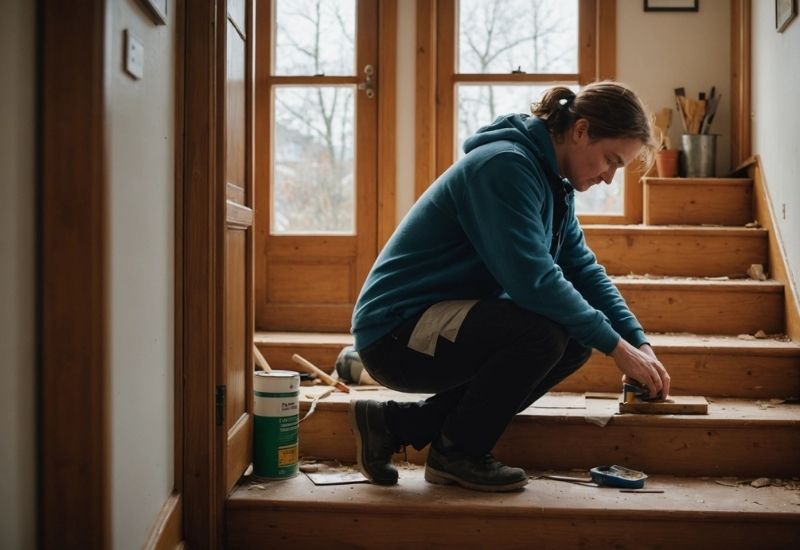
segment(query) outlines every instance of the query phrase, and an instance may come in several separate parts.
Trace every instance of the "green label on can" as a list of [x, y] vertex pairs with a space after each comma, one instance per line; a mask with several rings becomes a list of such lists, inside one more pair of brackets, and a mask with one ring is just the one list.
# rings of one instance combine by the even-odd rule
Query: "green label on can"
[[276, 417], [254, 416], [254, 474], [259, 477], [272, 478], [285, 478], [295, 476], [298, 471], [298, 415]]

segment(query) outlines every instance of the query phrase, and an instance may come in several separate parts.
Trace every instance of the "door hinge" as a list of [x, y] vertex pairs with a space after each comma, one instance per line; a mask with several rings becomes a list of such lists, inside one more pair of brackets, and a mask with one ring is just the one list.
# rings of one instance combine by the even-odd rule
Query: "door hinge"
[[226, 385], [216, 385], [216, 396], [215, 400], [216, 408], [216, 426], [222, 426], [224, 419], [224, 413], [226, 393]]

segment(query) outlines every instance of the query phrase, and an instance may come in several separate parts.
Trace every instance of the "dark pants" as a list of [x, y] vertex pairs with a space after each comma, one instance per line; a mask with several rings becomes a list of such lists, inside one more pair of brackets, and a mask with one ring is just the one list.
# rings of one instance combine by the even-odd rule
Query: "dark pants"
[[563, 327], [546, 318], [521, 308], [508, 299], [481, 300], [470, 310], [462, 324], [454, 343], [439, 336], [434, 357], [409, 349], [406, 345], [419, 317], [410, 319], [379, 340], [359, 352], [366, 369], [375, 380], [388, 387], [403, 392], [435, 393], [427, 400], [414, 403], [389, 402], [385, 412], [389, 430], [403, 443], [421, 449], [442, 435], [457, 448], [468, 454], [481, 455], [491, 451], [507, 426], [515, 415], [529, 406], [564, 378], [575, 371], [589, 359], [591, 350], [570, 339]]

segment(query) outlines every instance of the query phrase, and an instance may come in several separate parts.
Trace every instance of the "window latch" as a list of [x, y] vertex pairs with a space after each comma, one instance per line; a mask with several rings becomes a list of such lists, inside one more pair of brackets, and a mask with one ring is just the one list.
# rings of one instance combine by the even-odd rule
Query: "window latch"
[[365, 91], [366, 95], [368, 99], [373, 99], [375, 96], [375, 72], [374, 67], [370, 64], [366, 64], [363, 71], [364, 75], [364, 81], [358, 84], [358, 89]]

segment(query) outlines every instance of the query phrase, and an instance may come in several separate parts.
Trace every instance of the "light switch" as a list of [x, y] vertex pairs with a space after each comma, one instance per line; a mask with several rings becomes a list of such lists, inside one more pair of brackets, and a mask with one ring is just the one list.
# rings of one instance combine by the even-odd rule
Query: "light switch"
[[143, 78], [144, 64], [144, 48], [142, 43], [129, 29], [125, 29], [125, 68], [126, 72], [134, 78], [139, 79]]

